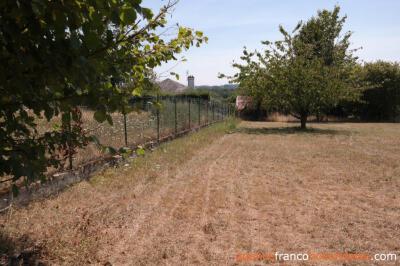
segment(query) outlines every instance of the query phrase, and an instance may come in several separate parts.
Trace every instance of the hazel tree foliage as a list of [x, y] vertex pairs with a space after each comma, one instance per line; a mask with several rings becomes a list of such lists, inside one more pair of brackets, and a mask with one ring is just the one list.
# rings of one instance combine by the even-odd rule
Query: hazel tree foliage
[[[176, 60], [176, 55], [194, 45], [198, 46], [208, 40], [201, 32], [176, 24], [175, 36], [167, 38], [162, 34], [167, 25], [167, 17], [178, 1], [169, 1], [155, 14], [149, 9], [142, 6], [141, 0], [11, 0], [2, 0], [0, 4], [0, 168], [0, 176], [11, 176], [14, 182], [24, 176], [27, 182], [44, 177], [44, 173], [49, 166], [59, 167], [62, 162], [58, 151], [68, 146], [81, 147], [87, 144], [90, 138], [81, 133], [79, 107], [85, 106], [95, 110], [94, 117], [98, 122], [108, 121], [112, 123], [110, 113], [126, 109], [129, 96], [139, 94], [145, 85], [149, 83], [152, 75], [152, 69], [169, 60]], [[37, 121], [43, 119], [49, 121], [55, 117], [62, 117], [62, 125], [39, 135]], [[131, 86], [119, 86], [128, 82]]]
[[279, 29], [283, 39], [273, 42], [267, 41], [261, 42], [265, 47], [264, 51], [249, 52], [245, 47], [242, 58], [243, 63], [236, 63], [232, 66], [239, 71], [230, 80], [239, 83], [243, 93], [253, 97], [269, 110], [274, 110], [293, 115], [301, 121], [301, 128], [306, 128], [307, 118], [312, 115], [317, 115], [334, 106], [344, 99], [354, 99], [358, 97], [357, 91], [352, 89], [355, 84], [354, 79], [357, 67], [356, 59], [353, 55], [354, 50], [349, 49], [351, 32], [347, 32], [342, 35], [342, 30], [346, 17], [339, 17], [340, 7], [335, 7], [333, 11], [324, 10], [318, 12], [317, 16], [304, 23], [300, 22], [290, 34], [281, 25]]

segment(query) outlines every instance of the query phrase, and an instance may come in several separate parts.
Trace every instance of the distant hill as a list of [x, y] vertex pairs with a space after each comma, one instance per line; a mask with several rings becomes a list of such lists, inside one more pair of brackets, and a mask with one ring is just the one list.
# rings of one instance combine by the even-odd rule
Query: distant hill
[[213, 90], [233, 90], [237, 88], [238, 86], [238, 84], [227, 84], [223, 85], [216, 85], [212, 86], [206, 85], [196, 86], [196, 89], [200, 89]]
[[184, 91], [187, 87], [184, 85], [168, 78], [160, 82], [158, 82], [159, 87], [160, 85], [160, 90], [164, 92], [173, 93], [179, 93]]
[[235, 101], [236, 97], [236, 90], [238, 86], [237, 84], [226, 84], [224, 85], [219, 85], [209, 86], [205, 85], [201, 86], [196, 86], [195, 90], [191, 90], [192, 92], [197, 93], [203, 93], [208, 94], [211, 98], [212, 99], [217, 101], [233, 103]]

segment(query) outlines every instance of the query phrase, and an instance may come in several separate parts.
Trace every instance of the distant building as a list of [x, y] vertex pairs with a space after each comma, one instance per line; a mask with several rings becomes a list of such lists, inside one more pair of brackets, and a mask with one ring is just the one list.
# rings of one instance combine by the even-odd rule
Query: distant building
[[249, 96], [237, 96], [236, 99], [236, 110], [240, 112], [245, 110], [246, 109], [252, 108], [253, 104], [253, 98]]
[[195, 88], [194, 77], [195, 76], [190, 75], [190, 77], [189, 75], [187, 79], [188, 81], [188, 88], [193, 89]]
[[171, 93], [180, 93], [184, 91], [187, 87], [180, 83], [172, 80], [168, 78], [158, 83], [158, 84], [160, 87], [161, 91]]

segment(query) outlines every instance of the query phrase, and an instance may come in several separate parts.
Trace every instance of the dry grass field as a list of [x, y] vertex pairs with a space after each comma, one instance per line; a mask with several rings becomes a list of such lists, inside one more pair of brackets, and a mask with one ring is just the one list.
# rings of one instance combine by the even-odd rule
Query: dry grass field
[[[199, 132], [166, 144], [127, 165], [100, 173], [88, 182], [82, 182], [53, 197], [4, 214], [0, 218], [2, 251], [13, 255], [12, 249], [23, 250], [27, 261], [39, 260], [47, 264], [152, 265], [249, 265], [279, 264], [273, 261], [237, 262], [235, 255], [248, 252], [327, 252], [366, 253], [395, 252], [400, 260], [400, 124], [358, 124], [344, 123], [310, 124], [310, 130], [304, 132], [296, 130], [294, 123], [242, 122], [234, 134], [226, 134], [227, 124], [220, 123]], [[372, 265], [372, 261], [356, 262], [311, 261], [295, 264], [300, 265]], [[393, 265], [397, 262], [382, 264]]]

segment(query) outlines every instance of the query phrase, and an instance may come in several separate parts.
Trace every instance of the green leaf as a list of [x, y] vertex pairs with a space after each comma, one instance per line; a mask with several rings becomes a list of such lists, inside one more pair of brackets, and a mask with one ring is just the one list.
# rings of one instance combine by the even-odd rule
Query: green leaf
[[119, 153], [125, 158], [126, 158], [132, 155], [132, 151], [133, 153], [132, 149], [131, 149], [127, 147], [123, 147], [119, 149]]
[[96, 136], [92, 135], [93, 136], [89, 136], [89, 141], [95, 144], [96, 146], [101, 147], [100, 141], [99, 140]]
[[132, 95], [135, 96], [141, 96], [142, 94], [142, 89], [140, 88], [136, 88], [132, 91]]
[[112, 126], [113, 124], [113, 120], [111, 116], [112, 115], [107, 114], [106, 117], [107, 122]]
[[203, 32], [199, 31], [196, 31], [195, 33], [198, 38], [202, 38], [203, 36]]
[[104, 148], [103, 151], [103, 152], [113, 155], [114, 155], [118, 152], [112, 147], [108, 146]]
[[156, 102], [155, 101], [154, 106], [157, 110], [161, 110], [162, 108], [163, 107], [161, 102]]
[[102, 123], [107, 119], [107, 115], [105, 111], [101, 110], [99, 110], [94, 113], [94, 118], [97, 122]]
[[142, 13], [144, 17], [145, 18], [149, 20], [153, 17], [153, 11], [152, 13], [151, 9], [146, 8], [142, 8]]
[[100, 46], [101, 42], [100, 43], [99, 37], [95, 32], [91, 31], [92, 32], [87, 33], [85, 37], [85, 41], [86, 45], [89, 49], [95, 49]]
[[118, 150], [120, 154], [121, 153], [132, 153], [132, 150], [128, 147], [123, 147]]
[[54, 131], [59, 131], [61, 128], [60, 124], [56, 123], [55, 124], [54, 123], [52, 127]]
[[144, 156], [145, 155], [145, 151], [143, 147], [142, 146], [138, 146], [138, 148], [136, 150], [136, 154], [139, 156]]
[[136, 11], [131, 7], [123, 7], [120, 14], [120, 18], [122, 22], [126, 25], [129, 25], [134, 23], [137, 17]]
[[170, 72], [170, 75], [175, 76], [175, 77], [178, 81], [180, 78], [179, 74], [174, 72]]

